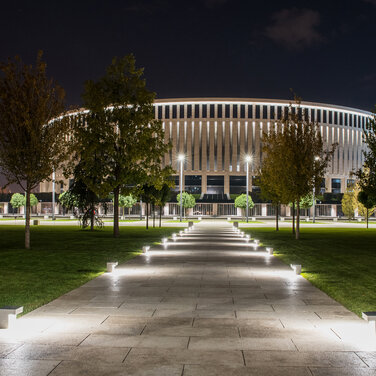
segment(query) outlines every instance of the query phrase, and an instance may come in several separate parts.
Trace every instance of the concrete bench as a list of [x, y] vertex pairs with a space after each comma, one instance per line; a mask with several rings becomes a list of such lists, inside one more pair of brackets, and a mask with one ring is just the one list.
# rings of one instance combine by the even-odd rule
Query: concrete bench
[[0, 308], [0, 329], [7, 329], [12, 327], [16, 319], [17, 315], [23, 312], [23, 307], [21, 306], [4, 306]]
[[362, 312], [362, 318], [367, 321], [368, 321], [372, 328], [372, 329], [376, 335], [376, 311], [370, 311], [368, 312]]
[[111, 273], [114, 272], [115, 269], [118, 264], [118, 262], [108, 262], [107, 265], [107, 272]]

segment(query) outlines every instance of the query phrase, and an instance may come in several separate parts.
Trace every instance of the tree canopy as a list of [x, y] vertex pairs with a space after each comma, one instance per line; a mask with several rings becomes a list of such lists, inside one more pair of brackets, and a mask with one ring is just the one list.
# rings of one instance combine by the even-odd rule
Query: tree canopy
[[[25, 195], [18, 193], [14, 193], [11, 198], [10, 203], [14, 208], [18, 208], [26, 206], [26, 199]], [[34, 206], [38, 204], [38, 200], [34, 194], [30, 194], [30, 207]]]
[[276, 127], [271, 129], [269, 133], [264, 134], [263, 139], [263, 150], [266, 154], [266, 159], [269, 159], [270, 170], [264, 174], [264, 182], [271, 194], [283, 203], [293, 202], [297, 202], [297, 215], [296, 238], [299, 239], [300, 202], [303, 197], [312, 192], [314, 188], [318, 191], [323, 178], [337, 144], [325, 145], [320, 129], [317, 123], [311, 121], [308, 115], [300, 106], [301, 100], [295, 96], [295, 103], [290, 105], [288, 110], [278, 122]]
[[9, 184], [18, 183], [26, 193], [25, 248], [30, 248], [30, 193], [41, 181], [49, 180], [53, 170], [57, 170], [66, 161], [68, 154], [68, 147], [69, 118], [59, 117], [64, 109], [64, 90], [46, 75], [46, 63], [42, 61], [42, 52], [39, 52], [34, 66], [24, 64], [20, 58], [8, 59], [7, 63], [0, 63], [0, 167]]
[[145, 81], [143, 77], [143, 69], [136, 68], [134, 55], [129, 55], [122, 58], [114, 58], [107, 70], [105, 75], [96, 81], [86, 81], [83, 95], [84, 105], [89, 112], [75, 121], [74, 137], [77, 146], [73, 161], [79, 159], [83, 164], [85, 173], [81, 177], [85, 184], [100, 197], [107, 197], [111, 191], [114, 195], [114, 237], [119, 236], [119, 224], [118, 220], [119, 206], [119, 194], [137, 184], [142, 184], [148, 176], [152, 176], [161, 169], [162, 158], [170, 146], [164, 142], [164, 133], [161, 121], [155, 120], [153, 102], [156, 94], [147, 90]]

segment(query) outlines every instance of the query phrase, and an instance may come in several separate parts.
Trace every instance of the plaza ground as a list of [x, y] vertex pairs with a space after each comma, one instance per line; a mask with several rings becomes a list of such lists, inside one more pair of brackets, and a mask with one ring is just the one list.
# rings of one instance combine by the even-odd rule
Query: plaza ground
[[[140, 255], [119, 266], [115, 272], [104, 274], [19, 319], [17, 329], [0, 331], [0, 373], [9, 376], [26, 374], [36, 376], [116, 375], [211, 376], [225, 375], [322, 376], [370, 376], [376, 373], [376, 348], [375, 333], [371, 331], [367, 323], [319, 290], [301, 276], [297, 276], [278, 257], [268, 256], [263, 246], [255, 247], [253, 241], [248, 242], [233, 231], [230, 224], [218, 221], [196, 224], [194, 230], [163, 247], [157, 244], [149, 254]], [[260, 231], [264, 244], [269, 246], [273, 237]]]

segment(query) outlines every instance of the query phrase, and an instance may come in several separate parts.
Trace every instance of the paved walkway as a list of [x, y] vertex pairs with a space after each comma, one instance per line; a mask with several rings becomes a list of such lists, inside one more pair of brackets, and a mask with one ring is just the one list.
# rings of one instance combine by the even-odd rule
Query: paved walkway
[[202, 222], [191, 232], [169, 244], [167, 248], [155, 247], [149, 255], [142, 255], [119, 267], [117, 273], [104, 275], [19, 319], [17, 330], [0, 330], [0, 375], [42, 376], [112, 375], [215, 376], [220, 375], [297, 376], [304, 375], [325, 376], [376, 375], [376, 344], [376, 337], [370, 334], [366, 323], [318, 290], [300, 276], [294, 276], [291, 269], [274, 257], [267, 257], [262, 246], [256, 250], [236, 234], [226, 222]]

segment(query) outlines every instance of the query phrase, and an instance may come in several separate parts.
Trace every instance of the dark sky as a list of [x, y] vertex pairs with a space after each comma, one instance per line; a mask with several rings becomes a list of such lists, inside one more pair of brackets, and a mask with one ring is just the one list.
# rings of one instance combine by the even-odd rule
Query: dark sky
[[338, 104], [372, 111], [376, 102], [376, 48], [376, 0], [255, 1], [245, 0], [168, 0], [44, 1], [2, 1], [0, 17], [0, 60], [18, 54], [27, 62], [33, 62], [38, 49], [42, 49], [48, 65], [48, 73], [66, 89], [68, 105], [80, 105], [83, 82], [103, 75], [113, 56], [123, 56], [131, 52], [135, 54], [138, 65], [144, 67], [148, 87], [157, 92], [158, 98], [181, 97], [250, 97], [290, 99], [290, 86], [305, 100]]

